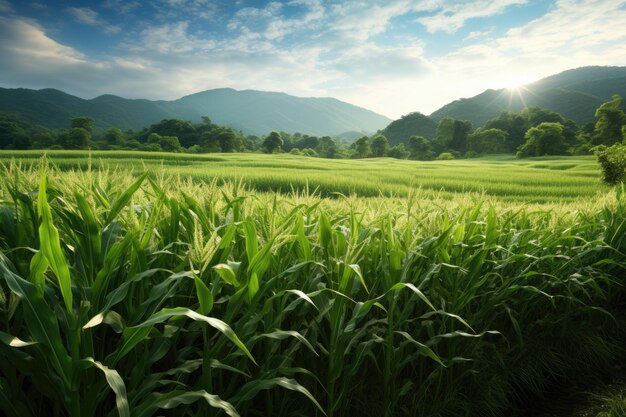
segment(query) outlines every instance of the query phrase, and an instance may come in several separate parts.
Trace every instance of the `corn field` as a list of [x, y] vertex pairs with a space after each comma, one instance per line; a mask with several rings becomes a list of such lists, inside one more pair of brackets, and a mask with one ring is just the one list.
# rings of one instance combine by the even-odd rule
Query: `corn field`
[[598, 377], [623, 357], [626, 268], [626, 198], [619, 189], [578, 207], [534, 206], [493, 201], [478, 194], [466, 194], [451, 200], [424, 199], [419, 190], [404, 197], [359, 198], [352, 196], [321, 197], [314, 192], [298, 191], [283, 194], [254, 190], [241, 181], [205, 182], [174, 176], [138, 174], [110, 170], [62, 171], [46, 166], [25, 168], [12, 162], [0, 170], [0, 410], [7, 416], [302, 416], [510, 416], [518, 406], [539, 397], [556, 382]]

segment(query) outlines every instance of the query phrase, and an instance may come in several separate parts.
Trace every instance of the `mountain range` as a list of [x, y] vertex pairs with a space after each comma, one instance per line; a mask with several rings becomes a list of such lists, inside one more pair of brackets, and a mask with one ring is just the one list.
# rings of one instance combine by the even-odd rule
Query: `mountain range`
[[503, 111], [519, 111], [526, 107], [539, 107], [559, 113], [580, 125], [594, 121], [595, 110], [604, 102], [610, 99], [614, 93], [626, 98], [626, 67], [610, 67], [590, 66], [565, 71], [525, 85], [512, 89], [487, 90], [480, 94], [470, 98], [465, 98], [454, 101], [433, 112], [430, 117], [436, 121], [449, 117], [462, 120], [470, 120], [475, 128], [481, 126], [489, 120], [495, 118]]
[[594, 121], [595, 110], [616, 93], [626, 98], [626, 67], [609, 67], [591, 66], [569, 70], [514, 89], [487, 90], [473, 97], [456, 100], [435, 111], [429, 116], [414, 112], [395, 121], [369, 110], [331, 98], [306, 98], [292, 96], [284, 93], [249, 90], [239, 91], [228, 88], [208, 90], [170, 101], [152, 101], [144, 99], [127, 99], [112, 95], [104, 95], [88, 100], [73, 96], [55, 89], [32, 90], [20, 88], [14, 89], [0, 88], [0, 112], [19, 113], [25, 121], [53, 128], [67, 127], [72, 116], [93, 116], [97, 131], [112, 127], [138, 130], [164, 119], [176, 118], [197, 122], [207, 115], [213, 122], [240, 130], [247, 134], [264, 135], [273, 130], [321, 136], [327, 135], [354, 139], [361, 135], [381, 131], [394, 144], [405, 140], [412, 135], [420, 135], [433, 139], [439, 121], [445, 117], [471, 121], [474, 127], [480, 127], [504, 111], [518, 111], [526, 107], [538, 107], [557, 112], [581, 125]]
[[390, 123], [391, 119], [372, 111], [331, 98], [310, 98], [296, 97], [283, 93], [249, 90], [239, 91], [227, 88], [209, 90], [190, 95], [171, 101], [152, 101], [144, 99], [127, 99], [112, 95], [103, 95], [88, 101], [54, 89], [31, 90], [22, 88], [14, 89], [0, 88], [0, 112], [18, 113], [28, 122], [54, 128], [68, 127], [70, 117], [87, 116], [94, 118], [96, 130], [102, 130], [113, 127], [138, 130], [164, 119], [174, 118], [199, 122], [203, 116], [207, 116], [215, 123], [240, 130], [247, 134], [264, 135], [273, 130], [321, 136], [343, 134], [347, 132], [375, 132]]

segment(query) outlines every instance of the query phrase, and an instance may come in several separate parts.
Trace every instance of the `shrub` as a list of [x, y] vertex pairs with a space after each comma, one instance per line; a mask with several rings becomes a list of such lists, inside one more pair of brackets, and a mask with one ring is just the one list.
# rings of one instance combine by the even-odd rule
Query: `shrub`
[[606, 184], [613, 185], [623, 181], [626, 173], [626, 145], [616, 144], [610, 147], [607, 147], [603, 145], [597, 146], [594, 150], [602, 169], [602, 179]]
[[450, 152], [443, 152], [435, 159], [440, 160], [453, 160], [455, 159], [454, 155]]

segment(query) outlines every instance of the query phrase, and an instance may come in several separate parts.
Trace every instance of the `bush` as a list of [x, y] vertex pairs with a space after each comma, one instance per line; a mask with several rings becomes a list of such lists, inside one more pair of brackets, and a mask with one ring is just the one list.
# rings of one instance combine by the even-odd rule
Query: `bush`
[[440, 160], [453, 160], [455, 159], [454, 155], [450, 152], [443, 152], [435, 159]]
[[594, 150], [602, 169], [602, 179], [606, 184], [613, 185], [623, 181], [626, 173], [626, 145], [616, 144], [610, 147], [602, 145], [594, 148]]

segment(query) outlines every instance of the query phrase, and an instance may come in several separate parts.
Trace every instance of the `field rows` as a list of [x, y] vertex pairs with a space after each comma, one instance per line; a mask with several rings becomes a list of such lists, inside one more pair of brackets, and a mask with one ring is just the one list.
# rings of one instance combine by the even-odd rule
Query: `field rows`
[[[470, 192], [481, 193], [510, 201], [539, 202], [573, 201], [591, 198], [607, 191], [607, 187], [601, 184], [599, 169], [593, 157], [588, 157], [518, 160], [507, 157], [473, 160], [419, 162], [388, 159], [358, 160], [334, 160], [300, 157], [291, 155], [223, 154], [200, 155], [160, 154], [133, 152], [101, 152], [56, 151], [46, 153], [52, 162], [61, 169], [110, 169], [133, 170], [137, 173], [147, 170], [169, 175], [179, 175], [205, 181], [216, 179], [230, 182], [242, 180], [255, 190], [288, 192], [294, 189], [317, 189], [324, 197], [337, 193], [365, 196], [406, 196], [420, 188], [431, 196], [445, 194], [449, 198], [458, 193]], [[27, 164], [37, 164], [42, 152], [0, 153], [0, 161], [7, 162], [13, 157]]]
[[[340, 416], [465, 416], [512, 415], [517, 406], [538, 397], [557, 380], [582, 381], [599, 375], [621, 361], [625, 327], [621, 321], [626, 271], [626, 200], [612, 190], [592, 199], [582, 191], [576, 196], [586, 202], [522, 203], [483, 194], [449, 194], [409, 188], [395, 196], [322, 198], [318, 193], [297, 190], [279, 194], [257, 189], [262, 174], [236, 182], [223, 181], [224, 175], [185, 176], [195, 164], [156, 171], [160, 160], [143, 161], [153, 175], [142, 175], [135, 159], [121, 169], [68, 170], [71, 159], [51, 158], [61, 170], [7, 164], [0, 175], [0, 354], [9, 360], [0, 361], [0, 409], [8, 416], [95, 416], [205, 415]], [[371, 175], [385, 175], [385, 161], [371, 161]], [[449, 166], [466, 174], [481, 163], [465, 162]], [[566, 171], [592, 172], [585, 159]], [[493, 161], [493, 173], [513, 162]], [[401, 166], [420, 171], [421, 163], [404, 162]], [[442, 169], [439, 165], [424, 164], [422, 171]], [[546, 169], [518, 166], [519, 171]], [[254, 157], [261, 164], [270, 159]]]

